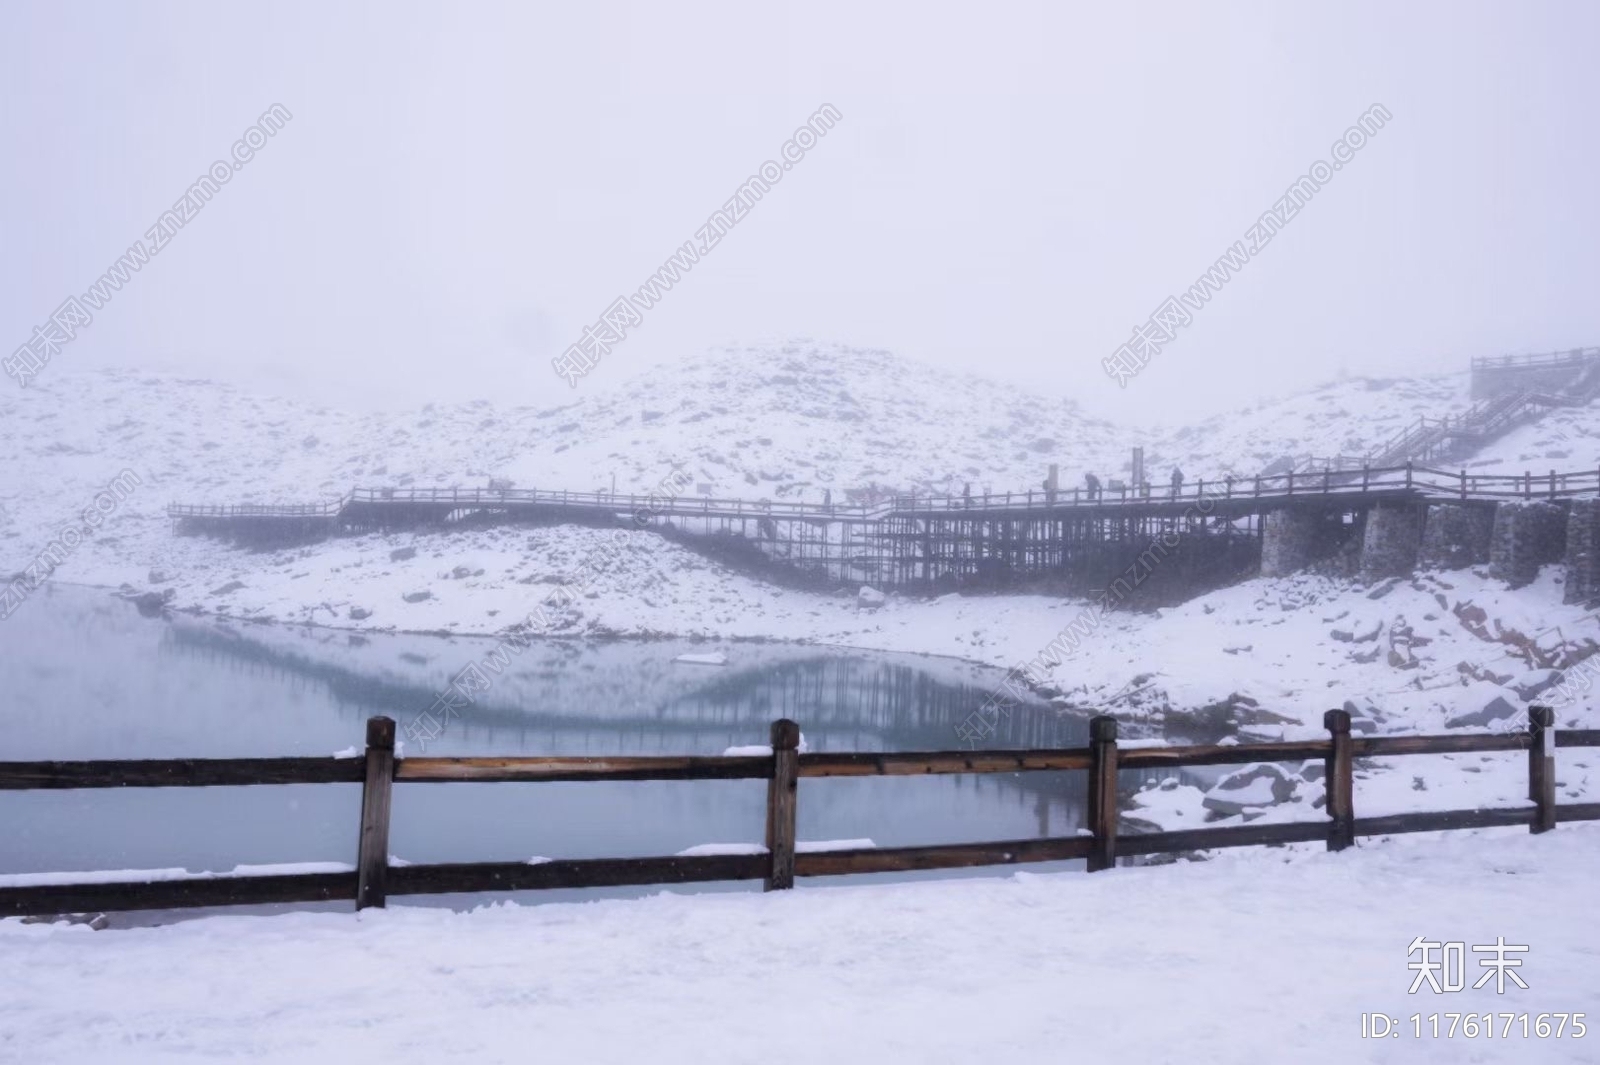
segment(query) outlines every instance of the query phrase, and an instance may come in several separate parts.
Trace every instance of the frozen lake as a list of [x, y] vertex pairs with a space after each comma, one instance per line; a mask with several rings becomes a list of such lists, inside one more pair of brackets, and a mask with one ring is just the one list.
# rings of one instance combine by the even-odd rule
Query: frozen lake
[[[5, 623], [0, 670], [1, 759], [326, 755], [362, 744], [365, 717], [383, 713], [397, 720], [402, 738], [461, 669], [486, 657], [495, 641], [470, 638], [352, 633], [183, 618], [150, 619], [105, 592], [47, 586]], [[1003, 676], [996, 670], [944, 659], [767, 643], [661, 642], [535, 643], [426, 746], [427, 754], [719, 754], [729, 747], [765, 743], [771, 720], [792, 717], [815, 750], [911, 750], [959, 748], [955, 725], [981, 705]], [[249, 788], [0, 793], [0, 869], [2, 873], [155, 868], [228, 870], [239, 864], [354, 861], [360, 788], [351, 784]], [[399, 860], [429, 862], [671, 854], [699, 844], [760, 842], [766, 784], [756, 781], [402, 785], [395, 788], [391, 850]], [[1083, 775], [1047, 774], [809, 780], [800, 786], [798, 829], [802, 841], [869, 838], [884, 846], [1068, 835], [1083, 822]], [[1039, 704], [1020, 706], [994, 746], [1062, 746], [1086, 743], [1087, 723]], [[673, 660], [683, 654], [726, 657], [726, 666]], [[421, 754], [415, 731], [406, 749]]]

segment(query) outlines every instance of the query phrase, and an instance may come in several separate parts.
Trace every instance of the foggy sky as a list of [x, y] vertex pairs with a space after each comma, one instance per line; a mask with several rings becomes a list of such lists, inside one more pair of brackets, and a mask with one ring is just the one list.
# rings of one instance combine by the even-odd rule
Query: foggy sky
[[[167, 368], [331, 405], [368, 407], [480, 398], [548, 406], [714, 344], [798, 335], [891, 349], [942, 366], [981, 371], [1125, 420], [1189, 420], [1336, 376], [1462, 369], [1469, 356], [1600, 343], [1594, 56], [1600, 9], [1589, 3], [1230, 4], [1226, 5], [806, 3], [779, 13], [754, 4], [8, 3], [0, 11], [1, 232], [0, 345], [7, 355], [68, 296], [82, 292], [274, 103], [294, 115], [44, 371], [103, 366]], [[548, 363], [623, 292], [632, 292], [824, 102], [845, 116], [574, 392]], [[1124, 390], [1100, 366], [1160, 302], [1186, 288], [1374, 103], [1394, 116]]]

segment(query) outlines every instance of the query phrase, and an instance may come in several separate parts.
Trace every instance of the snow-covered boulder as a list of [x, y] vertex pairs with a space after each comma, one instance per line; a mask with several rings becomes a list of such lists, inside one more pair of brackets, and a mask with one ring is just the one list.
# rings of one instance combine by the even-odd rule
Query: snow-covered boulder
[[1526, 671], [1511, 678], [1507, 685], [1525, 701], [1530, 702], [1562, 681], [1563, 675], [1561, 670], [1551, 668]]
[[1297, 783], [1284, 769], [1273, 763], [1257, 763], [1243, 768], [1223, 778], [1204, 798], [1203, 805], [1206, 809], [1224, 817], [1258, 812], [1264, 808], [1291, 799]]
[[858, 591], [856, 599], [858, 609], [875, 610], [881, 608], [886, 602], [885, 594], [867, 585], [863, 585]]
[[1490, 684], [1476, 684], [1468, 687], [1456, 705], [1462, 712], [1448, 718], [1444, 724], [1449, 728], [1485, 728], [1497, 722], [1514, 718], [1520, 711], [1520, 701], [1515, 692]]

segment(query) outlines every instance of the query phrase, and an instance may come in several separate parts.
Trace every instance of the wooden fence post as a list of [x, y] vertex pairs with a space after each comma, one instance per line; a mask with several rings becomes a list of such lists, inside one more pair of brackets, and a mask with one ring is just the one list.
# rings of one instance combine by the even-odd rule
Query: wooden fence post
[[378, 716], [367, 720], [366, 774], [363, 789], [358, 861], [357, 909], [386, 906], [386, 880], [392, 784], [394, 773], [395, 724], [392, 718]]
[[1551, 707], [1534, 706], [1529, 709], [1529, 797], [1536, 805], [1536, 813], [1530, 824], [1530, 831], [1536, 834], [1548, 831], [1555, 827], [1556, 800], [1555, 796], [1554, 713]]
[[773, 774], [769, 781], [765, 843], [770, 855], [770, 871], [764, 882], [764, 891], [791, 889], [793, 885], [795, 864], [799, 726], [793, 720], [781, 719], [772, 723], [770, 733], [774, 759]]
[[1351, 718], [1347, 711], [1340, 709], [1327, 711], [1324, 716], [1324, 724], [1330, 733], [1332, 747], [1325, 761], [1325, 790], [1327, 811], [1331, 820], [1327, 844], [1328, 851], [1343, 850], [1353, 845], [1353, 762], [1351, 744]]
[[1117, 720], [1111, 716], [1099, 715], [1090, 720], [1090, 758], [1088, 805], [1088, 826], [1093, 836], [1093, 847], [1087, 859], [1087, 872], [1093, 872], [1115, 867], [1118, 817], [1117, 800]]

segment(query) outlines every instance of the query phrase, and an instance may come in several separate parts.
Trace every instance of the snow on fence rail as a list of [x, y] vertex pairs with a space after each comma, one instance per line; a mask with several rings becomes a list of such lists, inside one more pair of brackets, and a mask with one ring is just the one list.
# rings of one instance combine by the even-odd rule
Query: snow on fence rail
[[[1349, 713], [1333, 709], [1324, 718], [1329, 738], [1299, 742], [1118, 748], [1115, 718], [1093, 717], [1087, 748], [875, 753], [800, 753], [798, 724], [786, 719], [772, 723], [770, 755], [661, 757], [395, 757], [395, 723], [385, 716], [368, 719], [365, 757], [0, 762], [0, 790], [359, 783], [363, 790], [356, 868], [279, 872], [244, 866], [236, 874], [113, 880], [86, 872], [77, 883], [41, 883], [40, 876], [0, 877], [0, 916], [355, 899], [357, 909], [384, 905], [389, 895], [525, 890], [762, 879], [767, 890], [790, 889], [795, 877], [935, 869], [1085, 858], [1090, 872], [1109, 868], [1122, 856], [1323, 840], [1332, 852], [1346, 848], [1359, 836], [1522, 825], [1539, 834], [1564, 821], [1600, 820], [1600, 803], [1556, 804], [1554, 751], [1562, 747], [1600, 747], [1600, 730], [1555, 730], [1551, 708], [1533, 707], [1526, 733], [1377, 737], [1352, 737]], [[388, 849], [391, 789], [396, 783], [761, 779], [768, 780], [765, 846], [743, 851], [653, 857], [391, 865]], [[1082, 770], [1089, 774], [1088, 826], [1079, 834], [1051, 838], [888, 848], [809, 849], [796, 842], [797, 783], [801, 778], [1049, 771]], [[1327, 820], [1119, 835], [1117, 770], [1319, 759], [1324, 759]], [[1528, 751], [1529, 806], [1449, 810], [1366, 818], [1355, 816], [1353, 762], [1356, 757]]]

